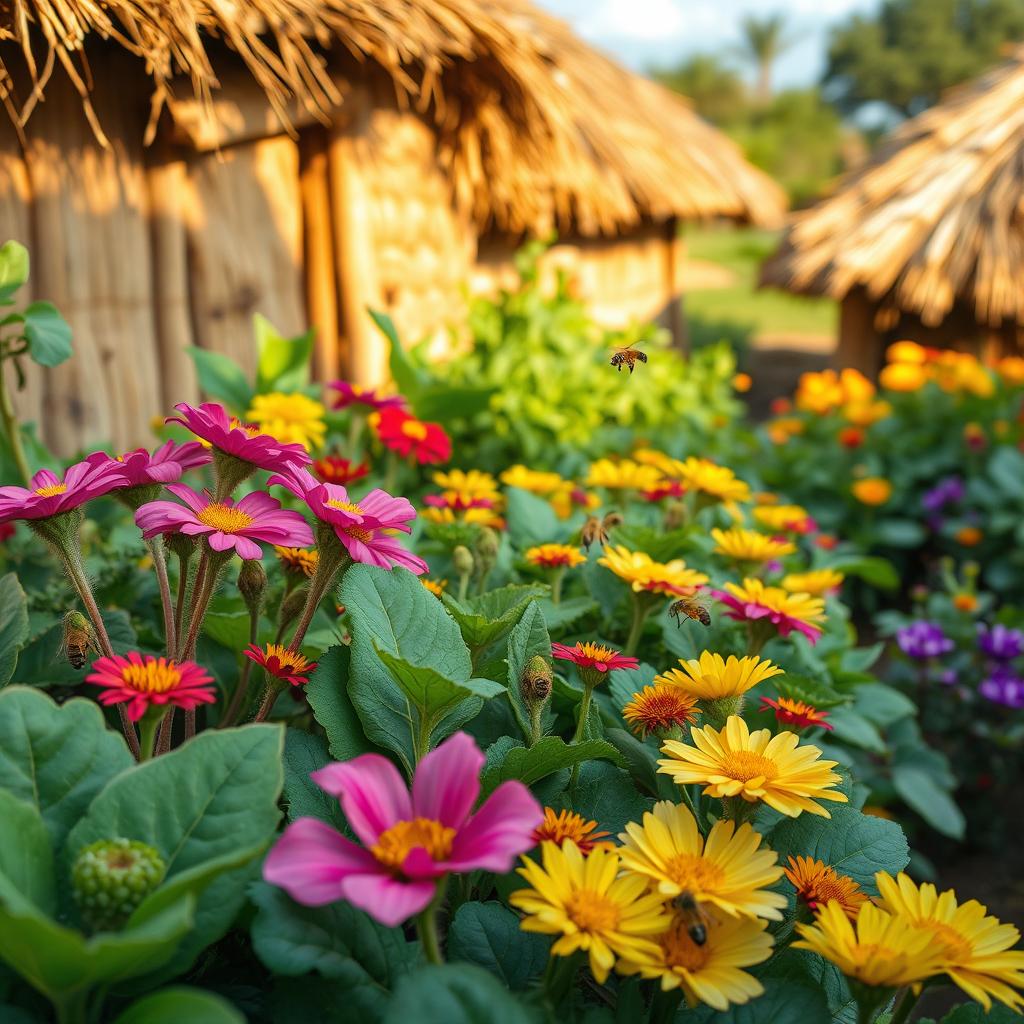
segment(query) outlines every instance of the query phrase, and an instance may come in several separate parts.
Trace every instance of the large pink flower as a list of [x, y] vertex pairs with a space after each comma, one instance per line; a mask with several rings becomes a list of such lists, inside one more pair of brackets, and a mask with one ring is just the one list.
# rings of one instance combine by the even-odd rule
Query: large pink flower
[[101, 451], [90, 455], [82, 462], [72, 465], [66, 470], [62, 480], [49, 470], [41, 470], [33, 476], [28, 489], [18, 486], [0, 486], [0, 523], [16, 520], [39, 520], [73, 510], [88, 501], [125, 485], [126, 477], [124, 467]]
[[330, 764], [310, 776], [326, 791], [338, 797], [349, 824], [363, 846], [357, 845], [317, 819], [301, 818], [290, 825], [264, 862], [263, 879], [286, 890], [297, 902], [314, 907], [345, 899], [387, 926], [395, 926], [424, 909], [433, 899], [439, 878], [451, 872], [463, 873], [479, 870], [501, 873], [511, 870], [517, 856], [534, 846], [533, 833], [544, 817], [540, 806], [523, 784], [515, 780], [502, 783], [475, 814], [471, 813], [479, 793], [479, 773], [486, 759], [471, 737], [460, 731], [444, 742], [417, 765], [411, 795], [396, 767], [381, 755], [365, 754], [347, 762]]
[[293, 465], [307, 465], [312, 461], [302, 444], [284, 443], [252, 426], [231, 417], [221, 405], [214, 403], [203, 403], [198, 408], [182, 403], [175, 406], [182, 416], [169, 418], [165, 421], [180, 423], [218, 450], [269, 471], [281, 471]]
[[333, 409], [342, 410], [354, 405], [362, 405], [373, 409], [394, 408], [402, 408], [405, 404], [405, 399], [400, 395], [385, 396], [380, 394], [373, 387], [364, 387], [342, 380], [336, 380], [328, 383], [328, 388], [336, 392], [333, 404]]
[[113, 460], [122, 466], [126, 477], [126, 485], [132, 487], [145, 486], [156, 483], [171, 483], [180, 479], [184, 471], [209, 463], [211, 459], [210, 452], [197, 442], [187, 442], [182, 445], [170, 440], [151, 454], [146, 448], [134, 449]]
[[357, 502], [352, 501], [344, 486], [317, 481], [308, 470], [298, 468], [286, 473], [272, 476], [267, 483], [282, 485], [305, 502], [318, 520], [330, 525], [353, 561], [374, 565], [387, 569], [400, 564], [418, 575], [428, 570], [425, 562], [405, 549], [394, 535], [393, 531], [408, 533], [411, 529], [408, 523], [416, 517], [415, 509], [406, 498], [393, 496], [380, 489], [374, 489]]
[[132, 651], [126, 656], [103, 657], [94, 662], [85, 682], [104, 688], [98, 701], [104, 705], [127, 703], [127, 715], [133, 721], [138, 721], [152, 705], [159, 706], [173, 705], [189, 711], [204, 703], [215, 703], [216, 693], [212, 677], [201, 667], [190, 661], [177, 662]]
[[255, 541], [290, 547], [303, 547], [313, 544], [313, 535], [307, 523], [299, 513], [283, 509], [277, 500], [264, 492], [252, 492], [236, 503], [229, 499], [217, 503], [207, 494], [199, 494], [184, 484], [172, 484], [166, 488], [183, 501], [184, 505], [165, 500], [149, 501], [137, 510], [135, 518], [146, 539], [161, 533], [181, 533], [192, 536], [207, 535], [211, 549], [222, 552], [234, 549], [242, 559], [261, 559], [263, 551]]

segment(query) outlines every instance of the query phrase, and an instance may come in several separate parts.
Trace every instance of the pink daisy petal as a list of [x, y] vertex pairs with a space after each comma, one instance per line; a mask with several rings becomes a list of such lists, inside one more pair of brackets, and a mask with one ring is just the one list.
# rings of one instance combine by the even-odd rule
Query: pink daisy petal
[[463, 732], [457, 732], [424, 757], [417, 766], [412, 787], [413, 815], [439, 821], [446, 826], [459, 829], [467, 819], [479, 794], [479, 773], [486, 759], [471, 737]]
[[354, 832], [365, 845], [375, 845], [380, 834], [399, 821], [412, 819], [412, 806], [409, 793], [402, 778], [394, 764], [379, 754], [365, 754], [343, 763], [332, 763], [311, 774], [313, 781], [327, 792], [339, 798], [346, 817]]

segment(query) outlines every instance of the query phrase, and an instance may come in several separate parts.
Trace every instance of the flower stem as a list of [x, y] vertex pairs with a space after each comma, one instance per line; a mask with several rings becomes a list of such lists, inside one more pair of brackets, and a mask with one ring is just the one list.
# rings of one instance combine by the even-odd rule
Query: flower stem
[[153, 560], [154, 571], [157, 578], [164, 620], [166, 651], [168, 659], [175, 659], [176, 639], [174, 613], [170, 591], [165, 552], [162, 539], [155, 539], [151, 538], [145, 542]]
[[579, 707], [579, 716], [572, 741], [573, 744], [581, 742], [585, 733], [587, 721], [592, 700], [592, 695], [594, 688], [594, 684], [585, 684], [584, 691]]
[[633, 599], [633, 616], [629, 635], [623, 653], [627, 656], [632, 656], [636, 653], [642, 634], [644, 625], [649, 609], [639, 597], [634, 594]]
[[671, 1024], [674, 1018], [682, 997], [682, 988], [666, 992], [660, 989], [656, 990], [653, 996], [651, 1006], [650, 1024]]
[[[244, 710], [249, 687], [250, 676], [254, 663], [251, 658], [245, 657], [239, 681], [232, 696], [231, 700], [219, 724], [219, 728], [224, 728], [230, 726]], [[259, 606], [254, 606], [250, 611], [250, 625], [249, 638], [250, 644], [256, 645], [258, 638], [260, 611]]]
[[351, 563], [351, 558], [342, 546], [332, 528], [327, 524], [321, 523], [318, 530], [317, 542], [318, 558], [317, 567], [309, 586], [305, 604], [288, 649], [292, 654], [299, 651], [303, 640], [322, 599], [340, 571], [347, 568]]
[[565, 569], [561, 567], [556, 569], [552, 572], [550, 581], [551, 589], [551, 601], [554, 606], [560, 604]]
[[529, 746], [533, 746], [543, 737], [542, 716], [544, 705], [541, 700], [536, 700], [529, 703], [530, 731]]
[[256, 723], [265, 721], [272, 710], [283, 688], [272, 680], [268, 680], [267, 687], [260, 705], [253, 719]]
[[431, 902], [418, 916], [416, 922], [417, 931], [426, 960], [431, 964], [438, 965], [444, 964], [437, 921], [437, 912], [444, 899], [447, 883], [447, 875], [439, 880], [435, 894]]
[[163, 715], [156, 717], [146, 714], [139, 723], [140, 731], [140, 748], [139, 761], [142, 762], [150, 759], [153, 755], [155, 741], [158, 727], [162, 721]]
[[903, 993], [902, 998], [898, 1003], [894, 1013], [889, 1024], [905, 1024], [918, 1001], [920, 996], [920, 992], [915, 995], [911, 988], [906, 988]]
[[182, 555], [178, 554], [179, 573], [174, 620], [175, 651], [180, 649], [183, 638], [182, 634], [184, 614], [188, 589], [188, 582], [191, 560], [191, 555]]
[[6, 380], [4, 376], [4, 357], [0, 354], [0, 419], [3, 425], [3, 429], [19, 474], [27, 487], [30, 483], [31, 475], [28, 465], [23, 445], [20, 428]]
[[173, 723], [176, 712], [176, 709], [172, 704], [161, 722], [155, 746], [154, 757], [169, 752], [172, 737]]

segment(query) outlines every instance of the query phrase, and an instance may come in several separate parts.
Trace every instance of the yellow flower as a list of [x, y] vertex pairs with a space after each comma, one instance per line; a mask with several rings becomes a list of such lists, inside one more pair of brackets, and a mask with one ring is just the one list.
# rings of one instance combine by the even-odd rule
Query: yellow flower
[[871, 506], [879, 506], [885, 504], [890, 498], [892, 494], [892, 485], [888, 480], [878, 477], [867, 477], [854, 482], [851, 488], [853, 496], [863, 504]]
[[676, 469], [681, 464], [665, 453], [655, 449], [645, 447], [637, 449], [633, 452], [633, 457], [636, 462], [654, 467], [667, 477], [673, 477]]
[[883, 368], [879, 376], [879, 381], [882, 387], [891, 391], [908, 393], [921, 389], [928, 381], [931, 375], [929, 369], [923, 365], [906, 362], [900, 362], [890, 364]]
[[853, 402], [847, 403], [842, 410], [843, 416], [851, 423], [861, 427], [866, 427], [888, 417], [892, 411], [891, 403], [880, 401]]
[[822, 569], [798, 573], [787, 574], [781, 581], [782, 588], [791, 593], [802, 593], [814, 596], [822, 596], [840, 587], [845, 579], [844, 575], [836, 570], [828, 569]]
[[698, 660], [679, 660], [680, 669], [672, 669], [656, 677], [655, 681], [674, 686], [702, 700], [717, 700], [741, 695], [765, 680], [781, 674], [784, 670], [756, 656], [749, 656], [738, 659], [731, 654], [726, 661], [720, 654], [704, 650]]
[[673, 898], [687, 892], [700, 904], [711, 904], [729, 916], [750, 916], [780, 921], [788, 901], [785, 895], [768, 889], [784, 875], [774, 851], [761, 847], [761, 836], [747, 823], [737, 829], [734, 822], [720, 820], [715, 823], [705, 841], [701, 835], [693, 815], [686, 806], [660, 800], [643, 818], [642, 825], [631, 821], [619, 838], [624, 845], [618, 850], [622, 866], [626, 871], [645, 876], [664, 898]]
[[781, 417], [771, 421], [768, 425], [768, 431], [769, 437], [773, 444], [781, 446], [786, 444], [792, 436], [797, 436], [803, 433], [805, 429], [804, 421], [796, 417]]
[[749, 374], [741, 372], [735, 374], [732, 379], [732, 387], [739, 393], [745, 393], [749, 392], [753, 384], [753, 380]]
[[457, 469], [447, 471], [435, 472], [433, 478], [435, 483], [446, 491], [470, 499], [488, 499], [496, 504], [500, 502], [502, 497], [496, 480], [491, 474], [474, 469], [467, 472]]
[[325, 408], [322, 404], [300, 393], [287, 394], [275, 392], [255, 395], [245, 418], [258, 426], [261, 431], [269, 434], [283, 443], [299, 443], [308, 450], [320, 447], [326, 437]]
[[694, 722], [700, 713], [696, 706], [696, 698], [682, 691], [677, 686], [660, 684], [645, 687], [639, 692], [633, 694], [632, 699], [622, 708], [622, 716], [633, 731], [643, 739], [652, 734], [660, 735]]
[[587, 561], [586, 557], [577, 548], [562, 544], [550, 543], [529, 548], [523, 556], [529, 564], [546, 568], [555, 568], [562, 567], [573, 568]]
[[728, 503], [750, 500], [750, 489], [747, 483], [737, 478], [732, 470], [705, 459], [691, 456], [681, 463], [677, 463], [674, 477], [682, 481], [688, 489], [700, 492], [722, 502]]
[[797, 897], [814, 912], [832, 901], [836, 901], [851, 920], [856, 919], [858, 912], [868, 898], [855, 881], [847, 876], [839, 874], [834, 868], [810, 857], [799, 856], [795, 858], [791, 856], [784, 874], [795, 888]]
[[684, 560], [676, 559], [666, 563], [657, 563], [643, 552], [631, 552], [624, 547], [607, 546], [597, 563], [609, 569], [617, 576], [630, 584], [634, 592], [647, 592], [677, 596], [688, 596], [710, 579], [707, 575], [686, 567]]
[[995, 367], [997, 373], [1006, 384], [1017, 387], [1024, 385], [1024, 358], [1017, 356], [1008, 356], [999, 360]]
[[833, 901], [821, 909], [814, 924], [796, 924], [802, 939], [793, 943], [793, 947], [811, 950], [838, 966], [844, 975], [871, 986], [897, 987], [918, 984], [941, 970], [937, 952], [934, 948], [932, 936], [926, 931], [869, 903], [864, 904], [857, 916], [856, 922], [852, 923], [839, 902]]
[[425, 577], [420, 577], [420, 581], [425, 588], [431, 593], [440, 598], [447, 586], [447, 579], [435, 580], [429, 579]]
[[959, 905], [953, 889], [938, 893], [934, 885], [927, 883], [918, 886], [903, 872], [894, 879], [887, 873], [881, 872], [876, 875], [882, 908], [929, 934], [932, 948], [942, 960], [942, 968], [954, 983], [989, 1010], [992, 996], [1019, 1013], [1024, 1007], [1024, 998], [1014, 990], [1024, 987], [1024, 951], [1013, 949], [1021, 937], [1018, 929], [986, 914], [986, 908], [974, 899]]
[[285, 570], [311, 578], [315, 573], [318, 563], [318, 551], [314, 549], [294, 548], [275, 545], [274, 551]]
[[796, 505], [771, 504], [759, 506], [753, 509], [752, 513], [755, 520], [766, 528], [776, 532], [788, 532], [803, 533], [808, 532], [809, 514], [803, 507]]
[[875, 387], [864, 375], [854, 369], [846, 368], [839, 372], [829, 369], [819, 372], [807, 372], [801, 376], [794, 399], [798, 408], [821, 415], [827, 414], [845, 405], [868, 403], [875, 395]]
[[823, 599], [806, 593], [789, 593], [780, 587], [766, 585], [758, 578], [746, 577], [741, 585], [730, 582], [725, 583], [726, 595], [718, 598], [731, 609], [724, 614], [739, 621], [766, 622], [786, 638], [794, 630], [801, 632], [814, 643], [822, 630], [820, 623], [825, 619]]
[[886, 351], [886, 360], [891, 363], [923, 364], [928, 361], [928, 351], [917, 343], [909, 340], [901, 340], [890, 345]]
[[934, 373], [936, 382], [945, 390], [951, 392], [966, 391], [980, 397], [989, 397], [995, 391], [995, 382], [989, 371], [972, 354], [948, 350], [940, 353], [934, 361]]
[[758, 532], [738, 527], [733, 527], [727, 530], [714, 528], [709, 532], [716, 543], [714, 552], [736, 560], [753, 561], [768, 561], [793, 553], [796, 549], [795, 545], [788, 541], [768, 537]]
[[831, 770], [838, 762], [820, 759], [821, 751], [812, 745], [800, 744], [796, 733], [782, 732], [773, 737], [767, 728], [750, 733], [742, 717], [730, 716], [721, 732], [709, 726], [690, 729], [694, 747], [677, 741], [667, 740], [660, 751], [668, 757], [659, 761], [659, 772], [671, 776], [679, 784], [704, 784], [704, 794], [720, 798], [738, 796], [748, 802], [762, 801], [779, 812], [792, 817], [807, 812], [828, 818], [831, 814], [814, 799], [847, 802], [848, 796], [831, 788], [842, 778]]
[[524, 931], [560, 936], [551, 947], [551, 954], [570, 957], [579, 949], [587, 952], [592, 972], [599, 983], [606, 981], [616, 957], [650, 955], [657, 947], [649, 937], [663, 932], [671, 920], [661, 896], [647, 892], [647, 881], [640, 875], [619, 877], [620, 859], [614, 851], [595, 849], [585, 858], [571, 840], [560, 845], [545, 841], [541, 847], [542, 865], [523, 857], [524, 866], [517, 870], [532, 888], [516, 890], [508, 901], [527, 915], [520, 924]]
[[504, 471], [500, 476], [501, 481], [506, 485], [518, 488], [540, 496], [546, 496], [556, 491], [567, 482], [557, 473], [532, 470], [522, 464], [517, 464]]
[[678, 915], [667, 930], [657, 937], [656, 951], [633, 951], [619, 960], [615, 970], [623, 974], [636, 974], [649, 979], [659, 978], [662, 991], [682, 988], [689, 1006], [693, 1007], [702, 1002], [723, 1012], [732, 1004], [743, 1004], [763, 993], [763, 987], [758, 980], [741, 969], [767, 960], [773, 951], [773, 937], [766, 932], [766, 922], [744, 917], [709, 920], [705, 942], [698, 946], [689, 935], [687, 920]]
[[614, 461], [607, 459], [600, 459], [592, 464], [585, 482], [588, 487], [602, 487], [608, 489], [622, 489], [645, 490], [652, 488], [662, 479], [662, 473], [653, 466], [640, 464], [629, 459]]

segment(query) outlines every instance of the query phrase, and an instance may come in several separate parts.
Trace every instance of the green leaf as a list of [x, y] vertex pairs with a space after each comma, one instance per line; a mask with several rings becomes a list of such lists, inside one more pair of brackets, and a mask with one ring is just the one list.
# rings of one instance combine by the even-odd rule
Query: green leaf
[[0, 579], [0, 685], [6, 685], [10, 680], [16, 667], [19, 651], [28, 639], [29, 627], [26, 596], [15, 573], [8, 573]]
[[626, 823], [633, 821], [641, 821], [644, 812], [651, 809], [654, 801], [639, 793], [629, 774], [604, 761], [591, 761], [581, 766], [579, 777], [575, 786], [552, 801], [551, 806], [556, 810], [566, 809], [575, 811], [586, 818], [597, 821], [600, 829], [608, 831], [615, 835], [624, 830]]
[[840, 693], [822, 678], [786, 674], [771, 680], [781, 695], [806, 702], [820, 709], [832, 708], [849, 701], [849, 697]]
[[1024, 498], [1024, 455], [1014, 447], [1007, 445], [1000, 445], [994, 452], [988, 464], [988, 474], [1004, 494], [1016, 499]]
[[659, 793], [659, 780], [670, 781], [664, 776], [659, 776], [657, 770], [657, 752], [629, 732], [618, 728], [606, 729], [605, 737], [620, 753], [632, 777], [643, 790], [655, 795]]
[[293, 821], [301, 817], [312, 817], [325, 822], [340, 830], [346, 826], [338, 799], [326, 793], [311, 778], [311, 773], [324, 767], [331, 759], [325, 740], [319, 736], [310, 734], [298, 729], [290, 728], [286, 731], [284, 758], [284, 779], [283, 790], [288, 821]]
[[[203, 733], [176, 750], [125, 772], [109, 783], [68, 837], [67, 854], [69, 863], [80, 848], [102, 837], [121, 836], [149, 843], [161, 853], [167, 865], [167, 878], [229, 853], [244, 850], [269, 840], [281, 816], [276, 803], [282, 787], [281, 758], [283, 731], [277, 726], [263, 724]], [[193, 929], [161, 976], [167, 978], [186, 969], [202, 949], [223, 935], [244, 902], [248, 868], [225, 872], [199, 898]]]
[[8, 240], [0, 249], [0, 303], [7, 303], [18, 289], [28, 281], [30, 270], [29, 252], [25, 246], [14, 240]]
[[614, 746], [603, 740], [590, 740], [570, 745], [558, 736], [545, 736], [532, 747], [515, 746], [509, 749], [499, 764], [487, 767], [482, 784], [485, 792], [491, 792], [503, 781], [515, 779], [530, 787], [555, 772], [595, 759], [609, 760], [620, 766], [625, 762]]
[[445, 422], [464, 417], [471, 417], [488, 409], [492, 397], [501, 391], [496, 387], [478, 387], [454, 386], [445, 383], [427, 385], [418, 391], [414, 404], [415, 411], [418, 417], [425, 420], [438, 420]]
[[233, 360], [223, 354], [194, 346], [185, 349], [195, 362], [199, 385], [205, 396], [222, 402], [230, 409], [239, 415], [244, 415], [249, 408], [253, 395], [253, 391], [242, 370]]
[[531, 604], [510, 634], [507, 645], [507, 687], [508, 695], [515, 717], [524, 737], [530, 736], [530, 714], [522, 695], [521, 680], [529, 661], [536, 656], [541, 656], [551, 661], [551, 644], [542, 612], [536, 604]]
[[13, 686], [0, 692], [0, 787], [37, 808], [51, 835], [54, 848], [59, 849], [72, 826], [80, 819], [92, 800], [114, 776], [133, 765], [134, 761], [122, 737], [107, 728], [99, 707], [92, 701], [73, 699], [59, 706], [43, 693], [25, 687]]
[[345, 902], [337, 902], [320, 908], [298, 905], [282, 890], [259, 882], [251, 889], [251, 897], [258, 909], [251, 931], [254, 951], [264, 965], [278, 975], [303, 977], [313, 971], [336, 982], [335, 997], [343, 999], [352, 1019], [378, 1019], [395, 982], [409, 970], [418, 948], [405, 940], [400, 928], [390, 929], [378, 924], [365, 913]]
[[476, 964], [498, 977], [509, 989], [518, 990], [526, 988], [532, 980], [542, 974], [547, 965], [551, 941], [549, 937], [522, 931], [518, 916], [502, 904], [495, 902], [470, 902], [459, 907], [448, 931], [448, 954], [451, 959]]
[[372, 310], [368, 310], [370, 317], [378, 328], [390, 342], [389, 363], [390, 373], [399, 391], [418, 413], [417, 400], [426, 382], [423, 375], [410, 360], [402, 344], [392, 320], [387, 314]]
[[992, 1008], [988, 1012], [979, 1004], [975, 1002], [967, 1002], [956, 1007], [942, 1019], [942, 1024], [1019, 1024], [1020, 1014], [1015, 1012], [1000, 1002], [993, 1001]]
[[872, 683], [858, 686], [855, 691], [854, 710], [879, 727], [885, 728], [900, 720], [917, 712], [916, 706], [907, 696], [891, 687], [880, 683]]
[[33, 361], [44, 367], [55, 367], [72, 356], [71, 335], [71, 328], [53, 304], [48, 302], [38, 301], [30, 304], [23, 310], [24, 323], [22, 327], [22, 333], [28, 342], [29, 354]]
[[887, 559], [876, 556], [861, 556], [839, 560], [831, 563], [827, 567], [849, 576], [857, 577], [874, 587], [887, 590], [894, 590], [898, 588], [900, 583], [900, 578], [893, 564]]
[[913, 520], [892, 518], [879, 520], [875, 525], [875, 535], [878, 543], [901, 548], [915, 548], [924, 542], [926, 534], [923, 526]]
[[508, 534], [516, 549], [524, 549], [534, 545], [551, 542], [560, 542], [568, 536], [569, 528], [564, 522], [560, 520], [549, 502], [527, 491], [514, 487], [510, 487], [506, 489]]
[[212, 612], [207, 613], [203, 620], [202, 631], [207, 637], [223, 647], [234, 652], [244, 651], [250, 643], [250, 617], [248, 611], [230, 612], [232, 611]]
[[36, 806], [18, 799], [6, 790], [0, 790], [0, 871], [26, 899], [44, 914], [52, 915], [56, 908], [56, 888], [51, 840], [45, 824]]
[[902, 800], [922, 817], [930, 826], [943, 835], [956, 839], [962, 839], [965, 832], [965, 818], [947, 790], [941, 788], [930, 774], [918, 767], [906, 764], [896, 763], [892, 771], [893, 786]]
[[283, 337], [266, 318], [257, 313], [253, 317], [257, 351], [257, 391], [261, 393], [272, 392], [297, 392], [309, 383], [309, 365], [316, 331], [312, 329], [292, 339]]
[[472, 649], [482, 649], [498, 641], [509, 632], [522, 615], [527, 605], [533, 600], [547, 592], [549, 588], [543, 585], [508, 585], [462, 603], [450, 595], [444, 594], [441, 601], [458, 624], [465, 643]]
[[806, 855], [820, 860], [852, 878], [871, 894], [878, 892], [873, 881], [875, 873], [883, 870], [895, 874], [909, 863], [909, 852], [906, 838], [896, 822], [864, 814], [846, 805], [829, 804], [831, 819], [805, 813], [794, 819], [785, 818], [771, 830], [767, 838], [767, 845], [778, 853], [780, 863], [785, 863], [788, 856]]
[[439, 966], [425, 966], [401, 979], [383, 1019], [384, 1024], [458, 1024], [539, 1024], [544, 1019], [539, 1010], [526, 1007], [503, 985], [484, 969], [466, 964], [447, 964]]
[[885, 743], [875, 726], [866, 718], [849, 707], [836, 707], [830, 713], [829, 722], [833, 727], [832, 736], [851, 744], [881, 754], [886, 752]]
[[563, 629], [584, 616], [598, 610], [598, 604], [591, 597], [581, 595], [561, 600], [556, 606], [550, 599], [541, 599], [538, 604], [542, 611], [548, 629], [552, 631], [558, 631]]
[[[350, 675], [351, 649], [345, 645], [337, 645], [330, 648], [317, 660], [317, 667], [310, 677], [305, 689], [306, 695], [318, 723], [324, 728], [332, 755], [336, 760], [344, 761], [375, 749], [367, 739], [348, 692]], [[286, 793], [288, 788], [286, 765]]]
[[190, 1024], [245, 1024], [245, 1017], [240, 1011], [225, 999], [210, 992], [183, 986], [168, 988], [146, 996], [134, 1003], [114, 1020], [114, 1024], [181, 1024], [186, 1021]]
[[726, 1011], [716, 1010], [704, 1004], [685, 1018], [695, 1024], [789, 1024], [830, 1024], [832, 1017], [825, 995], [821, 990], [790, 980], [767, 977], [763, 979], [764, 993], [744, 1005], [731, 1005]]

